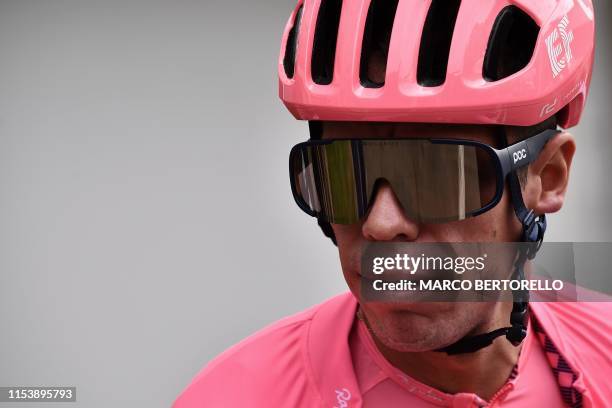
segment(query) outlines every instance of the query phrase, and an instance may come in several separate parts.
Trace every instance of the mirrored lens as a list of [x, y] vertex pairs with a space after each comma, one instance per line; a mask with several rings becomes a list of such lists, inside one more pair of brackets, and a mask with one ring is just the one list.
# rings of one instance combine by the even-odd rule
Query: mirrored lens
[[357, 222], [362, 215], [359, 210], [359, 206], [355, 166], [353, 150], [354, 145], [351, 141], [347, 140], [325, 144], [306, 146], [293, 152], [291, 162], [293, 182], [298, 201], [314, 215], [322, 218], [329, 222], [343, 224], [349, 224]]
[[381, 180], [389, 183], [407, 215], [415, 221], [434, 223], [462, 220], [472, 215], [493, 201], [496, 190], [496, 172], [493, 157], [486, 149], [472, 145], [442, 144], [434, 144], [427, 140], [380, 140], [370, 141], [362, 141], [363, 164], [368, 202], [373, 202]]
[[292, 183], [296, 200], [305, 211], [328, 222], [342, 224], [354, 223], [364, 216], [368, 208], [374, 201], [380, 185], [385, 182], [390, 184], [398, 200], [409, 218], [419, 222], [436, 223], [461, 220], [474, 215], [493, 202], [496, 196], [498, 180], [496, 162], [497, 158], [484, 146], [467, 144], [433, 143], [427, 140], [409, 139], [395, 140], [338, 140], [325, 143], [310, 143], [300, 145], [293, 150], [290, 159]]

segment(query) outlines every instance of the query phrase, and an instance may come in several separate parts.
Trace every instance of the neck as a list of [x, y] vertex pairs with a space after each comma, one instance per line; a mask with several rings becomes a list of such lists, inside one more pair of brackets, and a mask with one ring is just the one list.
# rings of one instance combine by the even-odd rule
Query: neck
[[[387, 347], [370, 331], [375, 344], [383, 356], [394, 366], [406, 374], [419, 381], [441, 391], [452, 394], [461, 393], [474, 393], [485, 400], [490, 400], [493, 396], [506, 382], [518, 360], [520, 348], [512, 345], [503, 337], [496, 339], [493, 344], [476, 352], [450, 356], [445, 353], [432, 351], [422, 352], [401, 352]], [[498, 327], [476, 330], [475, 334], [483, 333]], [[498, 304], [501, 313], [502, 304]], [[508, 313], [503, 312], [507, 317]]]

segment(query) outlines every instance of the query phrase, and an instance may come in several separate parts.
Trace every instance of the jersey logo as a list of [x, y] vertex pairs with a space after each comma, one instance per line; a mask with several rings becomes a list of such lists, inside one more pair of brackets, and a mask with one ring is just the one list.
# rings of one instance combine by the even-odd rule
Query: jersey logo
[[571, 44], [574, 38], [574, 34], [572, 30], [569, 29], [569, 19], [567, 15], [565, 15], [558, 24], [551, 34], [545, 40], [551, 65], [553, 76], [555, 79], [569, 64], [573, 57], [571, 48]]
[[345, 388], [341, 389], [343, 390], [335, 390], [336, 394], [337, 405], [333, 408], [347, 408], [348, 406], [348, 402], [351, 398], [351, 394], [349, 390]]

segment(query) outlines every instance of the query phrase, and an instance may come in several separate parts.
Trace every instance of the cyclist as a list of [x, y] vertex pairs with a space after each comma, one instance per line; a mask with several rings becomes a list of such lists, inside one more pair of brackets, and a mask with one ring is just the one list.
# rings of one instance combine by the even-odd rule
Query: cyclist
[[175, 402], [175, 407], [395, 407], [523, 407], [540, 406], [605, 407], [612, 403], [612, 387], [606, 378], [612, 373], [610, 303], [554, 303], [500, 302], [422, 303], [364, 302], [360, 295], [360, 264], [364, 242], [541, 242], [546, 228], [546, 215], [562, 209], [576, 144], [568, 129], [577, 124], [585, 106], [594, 58], [594, 13], [590, 0], [511, 1], [435, 0], [421, 2], [402, 0], [300, 0], [286, 25], [279, 62], [280, 97], [296, 118], [309, 121], [310, 141], [295, 147], [290, 154], [291, 189], [300, 208], [317, 219], [323, 233], [337, 245], [349, 292], [272, 325], [236, 345], [210, 363]]

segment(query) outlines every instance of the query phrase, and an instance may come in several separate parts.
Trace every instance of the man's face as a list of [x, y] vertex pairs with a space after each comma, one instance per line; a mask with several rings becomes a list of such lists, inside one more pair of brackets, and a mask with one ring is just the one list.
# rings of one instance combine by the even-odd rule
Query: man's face
[[[344, 276], [352, 293], [358, 298], [360, 293], [361, 246], [367, 241], [394, 242], [510, 242], [519, 240], [521, 227], [515, 215], [507, 191], [497, 206], [482, 215], [464, 220], [442, 224], [429, 224], [417, 223], [406, 216], [390, 185], [382, 184], [365, 218], [358, 223], [350, 225], [333, 224]], [[464, 302], [460, 303], [443, 302], [389, 303], [361, 302], [362, 310], [378, 340], [390, 348], [401, 351], [424, 351], [446, 346], [475, 331], [487, 331], [507, 324], [511, 303]], [[500, 144], [493, 134], [492, 128], [484, 126], [460, 126], [339, 122], [325, 122], [323, 128], [323, 139], [362, 138], [453, 138], [479, 141], [495, 147]], [[498, 316], [505, 316], [505, 320], [497, 322]]]

